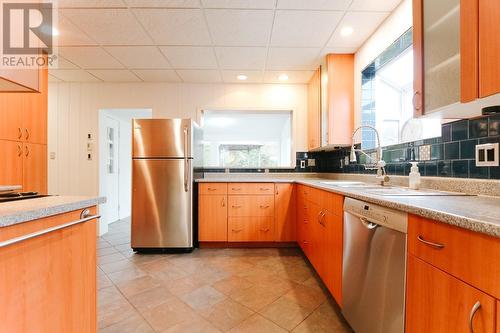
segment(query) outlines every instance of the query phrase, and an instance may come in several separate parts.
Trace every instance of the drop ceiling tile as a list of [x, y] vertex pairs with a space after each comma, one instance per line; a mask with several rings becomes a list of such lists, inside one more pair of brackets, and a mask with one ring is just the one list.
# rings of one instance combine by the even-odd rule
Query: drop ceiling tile
[[110, 69], [123, 68], [123, 66], [114, 58], [106, 52], [100, 47], [60, 47], [59, 50], [59, 54], [66, 59], [82, 68], [89, 69]]
[[217, 69], [217, 63], [214, 52], [212, 47], [181, 46], [163, 46], [159, 48], [161, 51], [169, 61], [173, 68], [180, 69]]
[[105, 47], [106, 51], [128, 68], [139, 69], [167, 69], [171, 67], [167, 60], [156, 46], [112, 46], [110, 47]]
[[[242, 71], [232, 70], [223, 70], [222, 73], [223, 81], [227, 83], [262, 83], [263, 81], [263, 72], [261, 71], [241, 70]], [[245, 75], [247, 76], [247, 80], [238, 80], [237, 77], [239, 75]]]
[[324, 49], [323, 49], [321, 53], [321, 56], [326, 56], [326, 55], [331, 53], [340, 54], [350, 54], [355, 53], [358, 49], [358, 47], [334, 47], [330, 48], [328, 47]]
[[59, 55], [58, 54], [57, 61], [52, 64], [54, 65], [49, 67], [52, 69], [52, 68], [57, 69], [79, 69], [79, 67], [66, 59]]
[[272, 10], [243, 10], [221, 9], [207, 9], [205, 13], [214, 44], [218, 46], [266, 46], [268, 42], [271, 31], [274, 14]]
[[340, 11], [297, 11], [281, 10], [276, 13], [271, 42], [271, 46], [300, 47], [320, 47], [324, 46], [340, 21], [344, 13]]
[[[310, 79], [314, 72], [315, 71], [266, 71], [264, 75], [264, 81], [267, 83], [275, 83], [286, 84], [284, 83], [293, 84], [303, 84], [307, 83]], [[279, 76], [285, 73], [288, 77], [288, 80], [284, 81], [279, 80]]]
[[203, 83], [217, 82], [221, 82], [221, 76], [218, 70], [177, 70], [177, 72], [180, 76], [184, 82]]
[[200, 0], [123, 0], [131, 7], [151, 7], [172, 8], [200, 8]]
[[58, 0], [56, 5], [60, 8], [92, 8], [121, 7], [125, 7], [124, 1], [120, 0]]
[[265, 66], [267, 51], [266, 47], [216, 47], [215, 50], [220, 68], [226, 69], [248, 69], [246, 70], [258, 69], [262, 70]]
[[59, 31], [59, 35], [57, 37], [54, 41], [56, 45], [61, 46], [70, 46], [93, 45], [97, 45], [97, 43], [93, 40], [68, 19], [59, 11], [57, 23], [57, 30]]
[[[382, 12], [347, 12], [346, 14], [338, 26], [332, 37], [328, 43], [327, 47], [360, 47], [364, 42], [378, 27], [387, 16], [390, 13]], [[351, 35], [343, 37], [340, 32], [341, 32], [342, 28], [347, 26], [352, 27], [354, 32]]]
[[106, 82], [140, 82], [141, 80], [129, 70], [108, 70], [88, 70], [93, 75]]
[[314, 70], [319, 66], [320, 62], [319, 54], [321, 50], [318, 48], [270, 48], [267, 63], [266, 70]]
[[[291, 9], [314, 10], [338, 10], [342, 11], [347, 9], [353, 0], [278, 0], [277, 7], [279, 9]], [[377, 1], [381, 0], [374, 0]]]
[[48, 72], [53, 76], [63, 81], [70, 82], [100, 82], [100, 80], [87, 72], [83, 70], [60, 69], [55, 69]]
[[219, 0], [201, 0], [204, 8], [228, 8], [249, 9], [274, 9], [276, 1], [277, 0]]
[[99, 43], [103, 45], [146, 45], [151, 43], [151, 40], [139, 23], [128, 9], [66, 9], [62, 11], [63, 15], [73, 22], [80, 29]]
[[63, 81], [59, 79], [54, 76], [49, 74], [48, 77], [48, 82], [63, 82]]
[[386, 12], [392, 11], [400, 4], [402, 0], [386, 0], [382, 1], [378, 0], [354, 0], [349, 8], [350, 11], [388, 11]]
[[156, 44], [171, 45], [211, 45], [211, 41], [209, 33], [206, 26], [202, 11], [199, 9], [133, 9], [134, 13], [153, 39]]
[[134, 73], [145, 82], [181, 82], [180, 78], [177, 74], [175, 70], [159, 70], [143, 69], [138, 70], [133, 70]]

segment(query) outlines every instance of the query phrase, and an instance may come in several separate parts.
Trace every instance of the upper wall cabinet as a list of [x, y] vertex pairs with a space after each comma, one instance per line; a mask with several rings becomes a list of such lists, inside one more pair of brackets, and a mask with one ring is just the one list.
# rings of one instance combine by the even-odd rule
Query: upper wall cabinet
[[308, 149], [311, 150], [339, 146], [351, 145], [351, 136], [353, 129], [354, 103], [354, 54], [330, 54], [326, 56], [324, 64], [317, 69], [308, 84]]
[[454, 104], [470, 102], [500, 92], [500, 82], [494, 79], [500, 75], [500, 62], [497, 55], [500, 50], [500, 29], [494, 21], [500, 13], [500, 2], [496, 0], [413, 0], [414, 90], [413, 103], [415, 116], [420, 116], [432, 113]]
[[40, 92], [39, 78], [40, 72], [36, 69], [0, 69], [0, 92]]

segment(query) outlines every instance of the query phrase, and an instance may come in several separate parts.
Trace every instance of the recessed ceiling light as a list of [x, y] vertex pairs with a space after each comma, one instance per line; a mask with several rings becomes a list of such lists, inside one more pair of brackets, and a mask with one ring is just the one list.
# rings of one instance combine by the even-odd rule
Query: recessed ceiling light
[[242, 81], [247, 80], [248, 76], [247, 78], [247, 75], [241, 74], [237, 76], [237, 79]]
[[345, 37], [351, 35], [353, 32], [353, 28], [348, 26], [341, 28], [341, 33], [340, 31], [341, 36]]
[[287, 74], [283, 74], [279, 75], [278, 79], [281, 81], [287, 81], [289, 77], [288, 76]]

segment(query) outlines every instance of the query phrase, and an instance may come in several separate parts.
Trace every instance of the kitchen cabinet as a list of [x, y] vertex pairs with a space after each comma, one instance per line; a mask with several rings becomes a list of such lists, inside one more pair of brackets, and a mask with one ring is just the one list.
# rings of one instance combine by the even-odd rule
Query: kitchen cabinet
[[0, 140], [0, 184], [17, 185], [23, 185], [23, 143], [7, 140]]
[[[495, 299], [488, 295], [412, 255], [408, 255], [408, 262], [406, 318], [406, 332], [410, 333], [431, 332], [495, 332]], [[476, 302], [481, 306], [474, 311]], [[468, 329], [472, 320], [473, 330]]]
[[308, 105], [307, 109], [308, 127], [308, 149], [311, 150], [317, 148], [321, 146], [321, 68], [318, 68], [314, 73], [308, 83], [307, 90], [307, 97]]
[[303, 185], [297, 185], [297, 217], [296, 221], [297, 225], [297, 242], [302, 250], [306, 256], [310, 256], [310, 233], [310, 216], [309, 211], [310, 209], [308, 201], [306, 199], [307, 191], [307, 187]]
[[227, 242], [227, 195], [201, 195], [199, 202], [199, 241], [214, 241]]
[[500, 2], [497, 0], [474, 0], [479, 2], [479, 90], [479, 97], [484, 97], [495, 94], [500, 93], [500, 62], [499, 58], [500, 50], [500, 26], [498, 20], [500, 16]]
[[296, 186], [292, 183], [276, 183], [275, 186], [275, 239], [278, 242], [295, 242], [297, 238], [296, 233]]
[[[275, 229], [274, 212], [274, 195], [246, 195], [228, 195], [228, 241], [243, 242], [273, 241]], [[230, 194], [232, 189], [243, 188], [249, 188], [251, 193], [256, 189], [263, 189], [268, 188], [272, 185], [273, 189], [275, 184], [232, 184], [227, 187]], [[236, 192], [246, 192], [244, 190]], [[270, 193], [274, 194], [274, 191]]]
[[0, 92], [38, 92], [40, 88], [39, 81], [40, 69], [21, 69], [16, 68], [12, 69], [0, 69]]
[[500, 40], [500, 28], [497, 23], [500, 12], [500, 3], [495, 0], [445, 0], [441, 1], [425, 0], [413, 0], [413, 41], [414, 63], [414, 89], [413, 104], [415, 116], [420, 116], [438, 111], [457, 103], [464, 103], [495, 94], [500, 92], [500, 84], [497, 79], [500, 74], [500, 63], [498, 59]]
[[[26, 235], [28, 238], [9, 245], [0, 246], [0, 304], [0, 332], [20, 333], [29, 332], [96, 332], [96, 292], [96, 207], [89, 207], [89, 220], [65, 227], [66, 223], [79, 221], [83, 216], [83, 210], [75, 211], [1, 228], [0, 242], [11, 240]], [[37, 236], [28, 236], [33, 233], [47, 231], [50, 227], [56, 229]]]
[[47, 176], [48, 172], [47, 167], [47, 145], [25, 143], [23, 146], [23, 168], [22, 166], [23, 174], [23, 190], [28, 191], [34, 191], [43, 194], [47, 194]]
[[22, 94], [12, 93], [0, 93], [0, 139], [19, 141], [23, 140], [24, 133], [23, 112], [23, 101]]
[[23, 127], [24, 131], [23, 138], [26, 142], [42, 144], [47, 144], [48, 116], [48, 70], [40, 70], [40, 87], [38, 93], [29, 93], [23, 94]]

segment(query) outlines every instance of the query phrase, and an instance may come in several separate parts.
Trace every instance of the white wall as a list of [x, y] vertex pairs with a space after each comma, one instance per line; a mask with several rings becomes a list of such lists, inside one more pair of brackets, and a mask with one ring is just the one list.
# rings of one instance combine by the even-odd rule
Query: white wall
[[[48, 150], [56, 153], [56, 158], [49, 161], [49, 193], [70, 195], [98, 195], [98, 109], [141, 109], [148, 108], [152, 109], [154, 118], [167, 118], [180, 117], [197, 119], [200, 110], [205, 108], [220, 109], [236, 108], [261, 109], [265, 108], [276, 109], [294, 109], [293, 135], [294, 139], [294, 150], [305, 151], [307, 146], [307, 129], [306, 122], [307, 92], [306, 85], [238, 84], [179, 84], [157, 83], [49, 83], [49, 127]], [[93, 160], [87, 160], [86, 146], [88, 133], [92, 133], [94, 145]]]
[[355, 126], [361, 125], [361, 71], [367, 66], [390, 45], [395, 41], [406, 31], [412, 27], [412, 0], [404, 0], [394, 11], [379, 27], [361, 47], [355, 54], [354, 69], [355, 112]]

